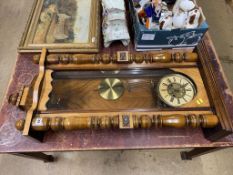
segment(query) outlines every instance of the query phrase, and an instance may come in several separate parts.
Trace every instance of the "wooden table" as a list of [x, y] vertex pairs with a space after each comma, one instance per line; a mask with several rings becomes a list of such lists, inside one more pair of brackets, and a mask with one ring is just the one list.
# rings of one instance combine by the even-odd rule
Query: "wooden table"
[[[220, 149], [233, 146], [233, 134], [217, 142], [211, 142], [205, 139], [201, 129], [174, 129], [168, 128], [144, 130], [100, 130], [96, 131], [92, 130], [87, 130], [67, 132], [47, 132], [42, 143], [27, 137], [23, 136], [20, 132], [16, 130], [14, 125], [16, 120], [25, 117], [25, 112], [21, 111], [16, 107], [8, 103], [7, 98], [8, 100], [9, 95], [18, 90], [23, 86], [30, 85], [33, 78], [38, 72], [38, 68], [32, 61], [32, 54], [19, 55], [16, 65], [14, 74], [11, 80], [0, 114], [0, 153], [7, 153], [30, 157], [46, 161], [53, 161], [53, 157], [41, 152], [52, 152], [90, 150], [97, 150], [144, 149], [192, 148], [195, 148], [191, 151], [187, 152], [181, 152], [181, 156], [183, 160], [191, 159], [197, 156]], [[233, 115], [233, 97], [221, 67], [220, 63], [208, 33], [205, 37], [203, 42], [206, 46], [208, 54], [211, 58], [210, 64], [213, 64], [216, 78], [217, 77], [219, 89], [221, 89], [226, 103], [226, 107], [229, 113]]]

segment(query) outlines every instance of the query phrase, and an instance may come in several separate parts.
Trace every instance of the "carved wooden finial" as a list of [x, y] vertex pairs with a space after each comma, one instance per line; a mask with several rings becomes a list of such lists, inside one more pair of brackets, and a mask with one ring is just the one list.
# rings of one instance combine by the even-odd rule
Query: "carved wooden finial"
[[33, 61], [35, 64], [39, 64], [40, 56], [41, 55], [34, 55], [33, 57]]
[[102, 54], [101, 58], [101, 62], [104, 64], [109, 64], [111, 62], [111, 58], [109, 54]]
[[18, 98], [19, 94], [17, 93], [13, 94], [12, 93], [9, 97], [8, 102], [9, 104], [16, 105], [17, 103]]
[[172, 58], [170, 53], [154, 53], [156, 54], [151, 54], [151, 59], [152, 63], [168, 63], [172, 61]]
[[134, 62], [138, 64], [139, 64], [143, 63], [145, 59], [145, 55], [141, 53], [136, 53], [138, 54], [134, 54], [132, 57]]
[[174, 53], [173, 56], [173, 60], [176, 62], [180, 63], [184, 61], [183, 56], [184, 55], [178, 52], [176, 53]]
[[194, 52], [192, 53], [184, 53], [183, 55], [185, 63], [186, 62], [197, 62], [198, 60], [198, 54]]
[[25, 120], [23, 119], [21, 119], [17, 121], [16, 122], [15, 126], [17, 130], [22, 131], [24, 128]]
[[204, 114], [199, 116], [202, 118], [202, 127], [205, 128], [212, 128], [218, 125], [219, 121], [218, 117], [215, 115], [206, 115]]

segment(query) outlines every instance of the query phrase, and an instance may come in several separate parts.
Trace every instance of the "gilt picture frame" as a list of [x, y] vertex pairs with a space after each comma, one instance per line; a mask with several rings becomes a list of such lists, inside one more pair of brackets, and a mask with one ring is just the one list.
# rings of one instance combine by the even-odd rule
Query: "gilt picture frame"
[[18, 49], [20, 53], [31, 52], [41, 52], [41, 48], [47, 48], [49, 52], [69, 52], [84, 53], [97, 52], [99, 51], [100, 25], [100, 5], [99, 0], [35, 0], [25, 31], [23, 35]]

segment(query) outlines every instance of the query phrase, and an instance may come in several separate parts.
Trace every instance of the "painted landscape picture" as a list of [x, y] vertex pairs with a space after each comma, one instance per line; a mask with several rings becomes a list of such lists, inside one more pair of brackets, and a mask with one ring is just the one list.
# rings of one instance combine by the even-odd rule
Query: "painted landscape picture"
[[68, 43], [88, 43], [89, 39], [89, 34], [90, 34], [89, 30], [90, 26], [91, 10], [92, 0], [44, 0], [42, 9], [40, 13], [34, 37], [33, 38], [33, 44], [37, 44]]

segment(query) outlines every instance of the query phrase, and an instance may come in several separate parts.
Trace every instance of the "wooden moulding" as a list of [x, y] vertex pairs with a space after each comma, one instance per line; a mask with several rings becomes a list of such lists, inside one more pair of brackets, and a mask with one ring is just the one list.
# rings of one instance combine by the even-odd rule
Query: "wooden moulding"
[[[53, 117], [49, 115], [38, 115], [34, 117], [32, 121], [31, 128], [36, 131], [46, 131], [51, 130], [55, 131], [62, 130], [69, 130], [90, 129], [108, 129], [112, 128], [121, 129], [133, 129], [140, 128], [147, 129], [155, 127], [156, 128], [168, 127], [179, 128], [189, 127], [196, 128], [200, 127], [205, 128], [210, 128], [215, 127], [218, 123], [218, 116], [211, 114], [195, 115], [197, 114], [184, 115], [180, 114], [168, 115], [142, 115], [134, 113], [123, 113], [121, 114], [96, 116], [96, 114], [91, 117], [89, 114], [78, 117], [74, 114], [69, 117], [60, 117], [63, 116], [67, 116], [70, 114], [57, 114], [57, 117]], [[19, 130], [23, 130], [25, 124], [24, 120], [18, 120], [15, 127]]]
[[52, 90], [52, 75], [51, 75], [53, 71], [51, 70], [47, 70], [45, 71], [45, 75], [44, 77], [41, 91], [38, 105], [37, 110], [41, 111], [45, 111], [47, 109], [46, 107], [46, 103], [47, 103], [49, 99], [49, 95]]
[[[126, 51], [119, 51], [114, 54], [109, 54], [105, 53], [101, 54], [49, 54], [46, 59], [46, 67], [50, 69], [57, 70], [73, 70], [77, 69], [82, 70], [92, 69], [94, 70], [103, 69], [101, 70], [107, 69], [111, 70], [115, 69], [132, 68], [158, 68], [181, 67], [191, 67], [196, 66], [196, 62], [198, 61], [198, 55], [195, 53], [183, 53], [179, 52], [173, 53], [159, 53], [155, 52], [145, 53], [133, 53]], [[35, 63], [38, 64], [40, 56], [36, 54], [33, 58]]]
[[[116, 63], [124, 63], [128, 64], [133, 63], [137, 63], [139, 64], [144, 62], [149, 63], [165, 63], [174, 62], [178, 63], [185, 62], [197, 62], [198, 58], [198, 57], [197, 53], [190, 53], [192, 52], [186, 53], [182, 53], [178, 52], [174, 53], [156, 53], [158, 52], [152, 53], [131, 53], [127, 51], [118, 51], [117, 53], [112, 55], [110, 54], [57, 54], [49, 54], [46, 58], [45, 62], [48, 64], [65, 64], [63, 65], [70, 64], [96, 64], [101, 63], [105, 64]], [[39, 55], [35, 55], [33, 59], [36, 64], [38, 64], [40, 59]]]
[[9, 103], [18, 107], [22, 106], [20, 105], [24, 106], [26, 105], [25, 101], [28, 97], [28, 88], [24, 87], [22, 87], [19, 92], [11, 95], [10, 96], [8, 100], [8, 104]]
[[38, 105], [39, 99], [40, 90], [42, 79], [43, 81], [45, 69], [44, 64], [46, 56], [47, 50], [44, 48], [42, 51], [40, 60], [39, 65], [39, 74], [35, 82], [33, 93], [32, 100], [32, 104], [31, 108], [27, 111], [26, 118], [23, 131], [23, 135], [28, 135], [30, 129], [31, 123], [31, 119], [32, 121], [34, 111], [36, 110]]
[[[219, 86], [222, 82], [219, 81], [227, 81], [226, 80], [224, 76], [224, 72], [222, 72], [222, 69], [221, 64], [217, 55], [215, 51], [211, 40], [210, 39], [209, 34], [207, 34], [206, 38], [198, 45], [197, 49], [199, 56], [201, 68], [202, 76], [204, 80], [205, 85], [208, 89], [208, 93], [210, 100], [214, 107], [216, 114], [219, 118], [219, 125], [216, 127], [212, 129], [205, 129], [204, 132], [206, 138], [213, 141], [217, 140], [226, 136], [232, 133], [233, 129], [231, 114], [230, 112], [229, 114], [229, 107], [227, 110], [227, 106], [230, 101], [226, 101], [228, 100], [232, 100], [232, 93], [231, 95], [231, 99], [227, 98], [224, 94], [225, 92], [221, 89], [222, 87]], [[220, 80], [218, 79], [221, 78], [216, 75], [220, 73], [221, 72], [222, 79]], [[221, 85], [227, 86], [225, 88], [229, 88], [229, 87], [225, 82]], [[216, 68], [218, 69], [216, 72]], [[215, 65], [216, 67], [213, 66]]]

